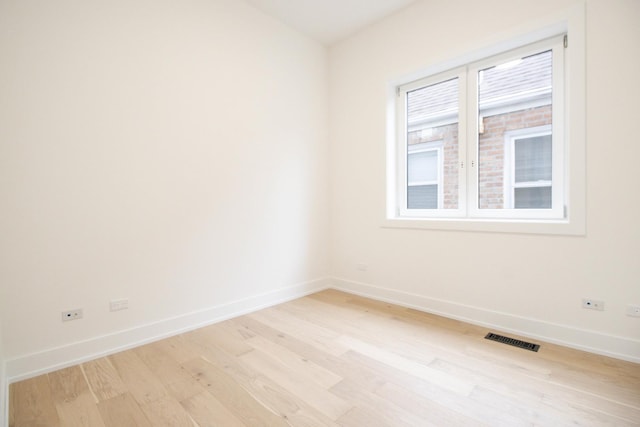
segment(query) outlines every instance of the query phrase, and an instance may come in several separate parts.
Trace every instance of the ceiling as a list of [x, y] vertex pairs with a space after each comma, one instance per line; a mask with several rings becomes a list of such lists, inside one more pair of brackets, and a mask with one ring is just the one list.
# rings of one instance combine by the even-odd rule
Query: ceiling
[[318, 41], [326, 45], [330, 45], [351, 35], [360, 29], [414, 2], [416, 0], [245, 0], [251, 5]]

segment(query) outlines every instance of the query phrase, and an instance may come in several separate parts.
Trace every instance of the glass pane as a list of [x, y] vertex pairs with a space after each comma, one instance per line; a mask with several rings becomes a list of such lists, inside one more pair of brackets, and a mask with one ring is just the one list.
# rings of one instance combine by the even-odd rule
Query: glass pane
[[438, 209], [438, 186], [434, 184], [430, 185], [408, 186], [407, 209]]
[[513, 155], [507, 155], [512, 141], [507, 134], [517, 130], [543, 127], [552, 125], [552, 51], [548, 50], [537, 54], [507, 61], [479, 71], [478, 76], [479, 127], [478, 132], [478, 207], [482, 209], [503, 209], [511, 207], [510, 201], [504, 196], [511, 194], [513, 182], [528, 181], [530, 177], [537, 179], [550, 180], [551, 135], [537, 138], [527, 138], [518, 140]]
[[437, 182], [438, 178], [438, 154], [436, 150], [431, 150], [422, 152], [410, 153], [408, 156], [408, 183], [413, 184], [423, 182]]
[[525, 188], [515, 188], [514, 195], [514, 207], [517, 209], [550, 209], [552, 206], [552, 191], [551, 187], [527, 187]]
[[519, 139], [514, 142], [515, 179], [515, 183], [538, 181], [542, 180], [551, 181], [552, 177], [552, 146], [551, 135], [544, 135], [535, 137]]
[[[435, 181], [442, 187], [444, 201], [441, 207], [431, 202], [428, 208], [458, 209], [458, 134], [459, 84], [458, 77], [450, 80], [419, 88], [407, 93], [407, 144], [408, 182]], [[419, 152], [411, 153], [417, 144], [427, 144], [437, 142], [442, 146], [442, 159], [436, 159], [442, 169], [442, 182], [438, 182], [438, 168], [426, 165], [433, 165], [433, 156], [436, 151]], [[411, 201], [412, 196], [408, 195], [408, 208], [424, 208], [422, 202]], [[418, 190], [408, 188], [407, 193], [414, 193]], [[420, 163], [425, 166], [417, 167]]]

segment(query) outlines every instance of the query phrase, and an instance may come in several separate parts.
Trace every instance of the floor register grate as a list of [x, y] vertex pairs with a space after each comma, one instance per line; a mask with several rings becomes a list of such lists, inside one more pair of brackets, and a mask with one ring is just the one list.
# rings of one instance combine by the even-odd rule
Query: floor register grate
[[532, 351], [536, 352], [540, 349], [540, 345], [527, 342], [507, 337], [492, 333], [488, 333], [485, 337], [486, 339], [502, 343]]

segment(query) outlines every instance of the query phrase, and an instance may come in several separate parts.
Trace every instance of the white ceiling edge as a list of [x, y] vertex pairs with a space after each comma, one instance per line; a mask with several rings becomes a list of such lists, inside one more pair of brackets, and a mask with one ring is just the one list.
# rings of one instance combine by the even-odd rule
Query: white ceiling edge
[[335, 43], [353, 34], [359, 30], [413, 3], [416, 0], [245, 0], [252, 6], [273, 17], [327, 46]]

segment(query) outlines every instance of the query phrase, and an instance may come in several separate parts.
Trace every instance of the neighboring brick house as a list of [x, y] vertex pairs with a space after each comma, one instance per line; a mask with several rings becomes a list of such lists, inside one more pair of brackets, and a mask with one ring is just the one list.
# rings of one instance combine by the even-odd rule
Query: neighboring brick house
[[[551, 202], [550, 170], [551, 148], [551, 98], [552, 58], [550, 52], [544, 52], [501, 67], [495, 67], [481, 71], [479, 78], [479, 165], [478, 174], [479, 194], [478, 207], [483, 208], [498, 209], [518, 207], [547, 207]], [[408, 140], [409, 208], [435, 208], [454, 209], [458, 207], [458, 119], [457, 108], [458, 84], [455, 79], [415, 90], [408, 94]], [[438, 175], [418, 172], [419, 168], [431, 170], [438, 163]], [[514, 145], [517, 141], [521, 152], [527, 152], [534, 156], [516, 156]], [[410, 169], [415, 164], [415, 173]]]

